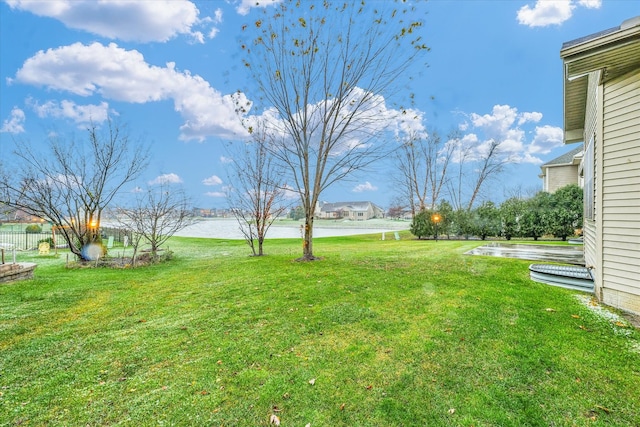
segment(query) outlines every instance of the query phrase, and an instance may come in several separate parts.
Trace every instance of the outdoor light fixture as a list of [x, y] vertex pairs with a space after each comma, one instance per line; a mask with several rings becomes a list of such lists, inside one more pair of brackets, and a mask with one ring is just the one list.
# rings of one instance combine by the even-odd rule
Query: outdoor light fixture
[[431, 216], [431, 220], [435, 225], [435, 237], [436, 243], [438, 240], [438, 225], [439, 223], [442, 219], [441, 215], [438, 213], [433, 213]]

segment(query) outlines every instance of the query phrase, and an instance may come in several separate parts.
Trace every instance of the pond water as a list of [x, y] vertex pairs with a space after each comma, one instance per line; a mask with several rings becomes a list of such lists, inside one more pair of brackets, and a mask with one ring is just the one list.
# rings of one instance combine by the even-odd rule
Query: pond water
[[546, 261], [580, 265], [584, 265], [584, 258], [582, 246], [539, 245], [531, 244], [519, 244], [501, 243], [493, 242], [467, 252], [466, 254], [491, 256], [522, 259], [538, 261]]
[[[328, 237], [380, 233], [391, 233], [391, 237], [387, 234], [386, 239], [392, 239], [394, 231], [409, 229], [410, 223], [406, 221], [378, 220], [358, 221], [345, 221], [317, 220], [314, 224], [314, 237]], [[216, 218], [214, 219], [204, 219], [175, 233], [176, 236], [233, 239], [244, 239], [237, 221], [232, 218]], [[298, 223], [291, 221], [275, 221], [267, 233], [267, 238], [302, 238], [302, 222]]]

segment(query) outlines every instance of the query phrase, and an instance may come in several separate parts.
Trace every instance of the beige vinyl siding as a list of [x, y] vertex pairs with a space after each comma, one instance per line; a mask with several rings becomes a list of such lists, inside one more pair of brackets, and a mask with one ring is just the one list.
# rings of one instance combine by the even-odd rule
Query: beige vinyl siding
[[635, 311], [640, 300], [636, 296], [640, 296], [640, 72], [637, 70], [604, 84], [603, 99], [603, 133], [602, 162], [606, 173], [602, 185], [603, 196], [601, 209], [602, 217], [603, 276], [604, 300], [616, 300], [621, 308]]
[[553, 193], [558, 190], [558, 189], [570, 184], [578, 184], [578, 165], [562, 165], [558, 166], [548, 167], [546, 173], [548, 181], [547, 190], [549, 193]]
[[[584, 134], [585, 154], [583, 162], [587, 160], [586, 157], [588, 155], [587, 144], [597, 144], [596, 138], [593, 136], [597, 135], [598, 113], [598, 87], [601, 72], [597, 71], [592, 73], [588, 77], [588, 81]], [[584, 242], [584, 252], [585, 262], [587, 266], [594, 267], [600, 264], [598, 256], [599, 248], [597, 235], [596, 218], [590, 219], [585, 216], [583, 232]], [[597, 166], [597, 153], [598, 145], [593, 148], [594, 152], [593, 156], [594, 160], [593, 171], [594, 175], [593, 179], [594, 185], [598, 174]], [[600, 286], [599, 278], [601, 272], [597, 269], [594, 273], [596, 278], [596, 289]], [[588, 176], [585, 176], [585, 191], [589, 191], [586, 185]]]

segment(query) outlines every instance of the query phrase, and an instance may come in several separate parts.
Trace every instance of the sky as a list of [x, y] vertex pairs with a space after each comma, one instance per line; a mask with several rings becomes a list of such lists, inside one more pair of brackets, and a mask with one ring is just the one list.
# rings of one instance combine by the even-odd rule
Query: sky
[[[235, 116], [232, 95], [249, 87], [240, 52], [242, 26], [252, 23], [278, 0], [170, 0], [140, 1], [78, 0], [0, 0], [0, 160], [11, 166], [16, 139], [26, 141], [39, 150], [52, 134], [81, 138], [90, 122], [104, 127], [108, 117], [126, 124], [132, 137], [139, 138], [151, 147], [150, 167], [124, 192], [134, 192], [162, 183], [181, 185], [199, 208], [225, 208], [229, 161], [225, 144], [242, 139], [243, 129]], [[576, 147], [562, 144], [562, 109], [563, 71], [559, 53], [562, 43], [619, 25], [625, 20], [640, 14], [640, 2], [629, 0], [571, 0], [451, 1], [413, 1], [425, 28], [428, 67], [419, 71], [420, 78], [414, 84], [414, 106], [425, 128], [446, 134], [454, 128], [462, 132], [463, 139], [479, 148], [490, 139], [502, 139], [512, 161], [500, 179], [491, 183], [484, 196], [499, 202], [516, 189], [541, 189], [540, 165]], [[382, 162], [374, 171], [362, 173], [325, 191], [320, 198], [328, 202], [371, 201], [386, 209], [398, 194], [390, 178], [394, 165]], [[257, 94], [245, 93], [249, 99]]]

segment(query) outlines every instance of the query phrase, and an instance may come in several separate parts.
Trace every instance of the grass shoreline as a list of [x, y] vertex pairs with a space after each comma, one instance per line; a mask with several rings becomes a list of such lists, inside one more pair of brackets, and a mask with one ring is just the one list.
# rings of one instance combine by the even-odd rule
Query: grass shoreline
[[207, 425], [268, 426], [272, 415], [278, 416], [282, 425], [343, 426], [402, 426], [639, 425], [640, 337], [637, 330], [602, 318], [574, 297], [578, 293], [529, 281], [526, 261], [463, 255], [481, 241], [380, 240], [378, 235], [316, 239], [314, 248], [324, 261], [303, 264], [292, 261], [302, 251], [299, 242], [284, 238], [266, 242], [267, 257], [251, 257], [243, 241], [173, 238], [168, 245], [176, 257], [165, 264], [127, 270], [68, 270], [61, 257], [40, 258], [22, 253], [18, 257], [40, 262], [34, 279], [0, 287], [0, 425]]

